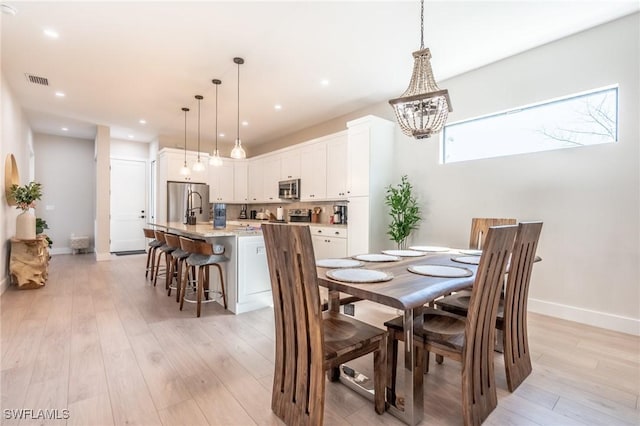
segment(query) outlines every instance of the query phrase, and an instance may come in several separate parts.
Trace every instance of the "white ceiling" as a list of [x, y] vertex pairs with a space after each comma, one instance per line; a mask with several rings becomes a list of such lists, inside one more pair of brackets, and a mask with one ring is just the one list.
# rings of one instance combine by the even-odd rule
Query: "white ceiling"
[[[400, 95], [408, 84], [412, 66], [411, 52], [419, 48], [420, 1], [389, 1], [303, 1], [95, 2], [5, 2], [19, 11], [15, 16], [2, 15], [2, 73], [17, 100], [23, 107], [34, 131], [94, 139], [96, 124], [110, 126], [112, 138], [146, 141], [159, 140], [162, 146], [181, 146], [184, 139], [183, 105], [192, 109], [188, 116], [188, 147], [195, 150], [197, 134], [197, 93], [204, 96], [201, 106], [201, 138], [203, 150], [210, 150], [214, 136], [215, 92], [211, 79], [218, 78], [223, 82], [219, 89], [219, 130], [227, 135], [219, 141], [231, 143], [236, 136], [237, 70], [232, 57], [241, 56], [247, 62], [241, 66], [241, 119], [250, 123], [239, 131], [244, 145], [249, 148], [353, 111]], [[439, 81], [639, 10], [639, 1], [535, 1], [427, 1], [425, 8], [425, 45], [431, 49], [433, 70]], [[25, 72], [49, 79], [49, 87], [28, 83]], [[45, 27], [58, 31], [59, 39], [50, 39], [42, 34]], [[319, 83], [324, 78], [331, 82], [326, 88]], [[56, 90], [66, 93], [64, 98], [55, 97]], [[274, 109], [275, 103], [282, 104], [281, 112]], [[141, 118], [146, 119], [147, 125], [138, 124]]]

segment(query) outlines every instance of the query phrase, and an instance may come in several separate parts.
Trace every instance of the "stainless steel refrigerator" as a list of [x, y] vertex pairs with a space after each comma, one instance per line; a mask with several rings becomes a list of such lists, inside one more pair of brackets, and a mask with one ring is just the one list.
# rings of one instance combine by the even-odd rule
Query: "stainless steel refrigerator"
[[188, 223], [187, 217], [190, 221], [199, 222], [210, 222], [209, 189], [209, 185], [202, 183], [191, 183], [167, 181], [167, 222], [173, 222]]

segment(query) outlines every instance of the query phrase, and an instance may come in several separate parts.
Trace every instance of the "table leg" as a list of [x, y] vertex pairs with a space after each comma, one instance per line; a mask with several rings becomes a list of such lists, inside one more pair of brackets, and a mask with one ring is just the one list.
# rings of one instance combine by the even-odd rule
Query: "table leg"
[[328, 295], [329, 299], [328, 303], [329, 311], [334, 312], [339, 312], [340, 310], [340, 292], [335, 290], [329, 290]]
[[414, 327], [422, 327], [423, 322], [422, 309], [407, 309], [404, 313], [403, 320], [404, 334], [404, 366], [402, 370], [404, 373], [404, 400], [396, 397], [396, 405], [389, 406], [389, 412], [411, 426], [421, 423], [424, 413], [423, 373], [424, 375], [424, 350], [420, 347], [414, 347], [414, 340], [413, 331]]

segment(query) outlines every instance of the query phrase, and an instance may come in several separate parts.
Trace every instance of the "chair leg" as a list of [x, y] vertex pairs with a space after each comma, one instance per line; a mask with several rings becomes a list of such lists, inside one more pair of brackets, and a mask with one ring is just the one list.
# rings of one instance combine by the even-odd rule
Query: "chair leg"
[[198, 272], [197, 287], [196, 292], [197, 290], [197, 317], [200, 317], [201, 313], [202, 297], [203, 297], [204, 287], [204, 278], [205, 272], [204, 268], [200, 267]]
[[[153, 264], [153, 262], [151, 262], [152, 255], [154, 248], [150, 247], [148, 249], [146, 264], [145, 273], [145, 278], [147, 278], [150, 270], [150, 261], [152, 266]], [[153, 275], [152, 273], [152, 277], [153, 279]]]
[[438, 364], [442, 364], [444, 360], [444, 357], [441, 355], [436, 354], [436, 361]]
[[[162, 254], [158, 254], [156, 257], [156, 262], [155, 273], [153, 281], [154, 288], [156, 286], [157, 282], [158, 274], [159, 276], [160, 261], [162, 257]], [[166, 267], [165, 270], [166, 272]]]
[[[177, 261], [176, 274], [176, 302], [180, 302], [181, 293], [182, 289], [182, 271], [184, 260], [182, 259], [178, 259]], [[169, 290], [169, 297], [170, 295], [170, 288]]]
[[173, 281], [174, 267], [174, 263], [173, 258], [168, 252], [165, 256], [165, 262], [167, 271], [165, 285], [165, 290], [167, 290], [168, 294], [169, 297], [171, 292], [172, 291], [170, 287]]
[[398, 351], [398, 341], [395, 337], [394, 333], [390, 332], [388, 336], [387, 349], [386, 347], [387, 354], [386, 358], [387, 364], [386, 374], [387, 378], [386, 380], [387, 386], [387, 399], [391, 405], [396, 405], [396, 383], [397, 373]]
[[221, 290], [223, 301], [224, 308], [227, 309], [227, 300], [225, 291], [225, 287], [223, 273], [222, 268], [219, 264], [215, 264], [219, 272], [219, 276], [220, 280]]
[[185, 265], [183, 278], [181, 279], [179, 295], [180, 299], [180, 303], [179, 308], [181, 311], [183, 308], [186, 291], [186, 287], [189, 281], [189, 274], [191, 270], [192, 269], [188, 266], [190, 265]]
[[378, 350], [374, 351], [374, 373], [375, 411], [379, 414], [383, 414], [385, 410], [385, 404], [386, 372], [387, 363], [386, 360], [386, 353], [387, 349], [386, 338], [382, 338], [379, 344]]

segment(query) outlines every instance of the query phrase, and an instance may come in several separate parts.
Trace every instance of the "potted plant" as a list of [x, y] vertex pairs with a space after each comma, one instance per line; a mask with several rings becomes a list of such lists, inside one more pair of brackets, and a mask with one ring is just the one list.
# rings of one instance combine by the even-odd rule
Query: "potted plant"
[[48, 224], [47, 223], [44, 219], [40, 218], [36, 218], [36, 235], [43, 235], [47, 241], [49, 248], [53, 247], [52, 246], [52, 241], [48, 235], [44, 234], [44, 230], [49, 228]]
[[31, 209], [35, 207], [35, 201], [41, 199], [42, 195], [42, 184], [33, 181], [23, 186], [13, 184], [10, 189], [10, 195], [15, 201], [18, 209], [23, 211], [16, 219], [16, 238], [21, 239], [36, 239], [36, 219]]
[[400, 249], [406, 249], [407, 240], [412, 231], [418, 228], [420, 220], [422, 220], [420, 208], [415, 197], [412, 195], [412, 186], [408, 180], [408, 178], [405, 174], [401, 179], [401, 182], [395, 187], [388, 185], [385, 198], [385, 204], [390, 207], [389, 213], [391, 217], [391, 221], [389, 225], [389, 229], [387, 233]]

